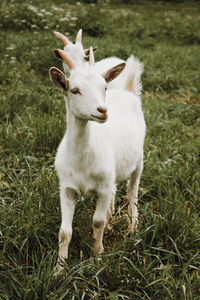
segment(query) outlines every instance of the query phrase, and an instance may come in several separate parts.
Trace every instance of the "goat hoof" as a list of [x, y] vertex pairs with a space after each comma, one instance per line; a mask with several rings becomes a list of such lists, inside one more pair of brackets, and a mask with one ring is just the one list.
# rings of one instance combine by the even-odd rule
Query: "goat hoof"
[[54, 269], [54, 275], [55, 277], [60, 275], [64, 275], [62, 274], [66, 273], [66, 268], [64, 267], [68, 265], [62, 260], [58, 260], [56, 265]]
[[128, 232], [130, 233], [134, 233], [137, 227], [137, 220], [133, 221], [130, 225], [129, 223]]
[[93, 248], [94, 255], [96, 255], [100, 254], [104, 252], [104, 249], [102, 245], [94, 245], [94, 250]]
[[112, 230], [113, 226], [112, 225], [107, 223], [107, 228], [110, 232]]
[[59, 268], [56, 266], [53, 271], [54, 271], [54, 272], [53, 276], [56, 277], [63, 275], [65, 271], [64, 267], [59, 267]]

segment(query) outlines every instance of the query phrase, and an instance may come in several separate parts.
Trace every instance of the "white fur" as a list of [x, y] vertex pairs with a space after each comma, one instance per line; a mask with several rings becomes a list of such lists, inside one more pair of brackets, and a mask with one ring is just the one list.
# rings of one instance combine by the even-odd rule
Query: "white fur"
[[[141, 79], [141, 75], [143, 71], [143, 64], [139, 62], [139, 60], [132, 55], [126, 60], [126, 66], [122, 73], [112, 81], [108, 84], [108, 88], [111, 89], [117, 89], [122, 88], [120, 89], [125, 89], [126, 85], [129, 80], [132, 82], [132, 86], [134, 87], [134, 92], [138, 97], [141, 93], [142, 88]], [[124, 62], [124, 61], [116, 57], [109, 57], [111, 58], [104, 59], [96, 63], [97, 72], [100, 74], [120, 63]]]
[[[138, 188], [141, 174], [143, 167], [143, 146], [145, 134], [145, 123], [139, 96], [120, 88], [110, 89], [105, 93], [105, 80], [94, 67], [90, 67], [86, 66], [71, 71], [69, 81], [69, 90], [65, 97], [67, 112], [67, 130], [57, 152], [55, 163], [56, 170], [59, 178], [60, 186], [60, 193], [62, 216], [62, 222], [59, 235], [59, 256], [57, 268], [61, 268], [60, 264], [62, 260], [68, 256], [68, 247], [72, 234], [72, 222], [77, 195], [85, 196], [89, 194], [94, 194], [97, 198], [96, 210], [93, 217], [93, 226], [95, 242], [94, 245], [94, 253], [98, 254], [103, 252], [103, 246], [102, 241], [104, 228], [106, 223], [106, 217], [107, 213], [111, 214], [113, 203], [116, 187], [117, 180], [129, 179], [127, 194], [129, 204], [130, 230], [133, 231], [137, 224], [137, 219], [138, 215], [137, 210]], [[91, 116], [91, 114], [101, 118], [102, 114], [97, 109], [98, 106], [107, 108], [108, 112], [108, 118], [106, 122], [102, 121], [97, 118]], [[75, 87], [79, 87], [82, 95], [74, 95], [69, 91]], [[138, 83], [141, 73], [138, 69], [139, 74], [133, 72], [132, 76], [136, 78]], [[135, 63], [133, 56], [132, 63]]]
[[[82, 44], [83, 43], [77, 42], [74, 44], [71, 42], [69, 42], [64, 48], [64, 50], [73, 60], [76, 64], [77, 66], [81, 66], [86, 62], [85, 59], [85, 53]], [[69, 75], [69, 68], [67, 64], [63, 61], [63, 67], [65, 74]]]
[[[136, 95], [140, 95], [141, 93], [141, 87], [140, 78], [143, 71], [143, 64], [142, 64], [132, 55], [127, 59], [126, 64], [126, 66], [123, 72], [116, 78], [108, 84], [108, 89], [113, 88], [124, 88], [127, 81], [130, 76], [133, 80], [133, 83], [136, 89]], [[83, 47], [81, 43], [77, 42], [74, 44], [70, 42], [64, 49], [64, 50], [73, 60], [76, 64], [78, 66], [83, 67], [84, 65], [88, 65], [88, 63], [85, 59], [85, 53], [83, 49]], [[118, 64], [119, 64], [125, 61], [117, 57], [109, 57], [95, 63], [96, 72], [100, 74], [102, 74], [109, 69], [112, 68]], [[63, 62], [63, 67], [65, 74], [69, 75], [69, 68], [65, 62]]]

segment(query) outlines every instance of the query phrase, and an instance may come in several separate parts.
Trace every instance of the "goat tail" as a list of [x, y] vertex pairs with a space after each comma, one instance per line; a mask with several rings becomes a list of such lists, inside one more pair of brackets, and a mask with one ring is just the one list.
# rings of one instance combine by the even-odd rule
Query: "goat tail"
[[126, 64], [126, 66], [124, 71], [125, 75], [124, 73], [126, 79], [125, 80], [125, 85], [124, 89], [135, 94], [135, 95], [139, 96], [141, 93], [142, 88], [141, 77], [143, 70], [143, 64], [136, 58], [132, 55], [127, 59]]

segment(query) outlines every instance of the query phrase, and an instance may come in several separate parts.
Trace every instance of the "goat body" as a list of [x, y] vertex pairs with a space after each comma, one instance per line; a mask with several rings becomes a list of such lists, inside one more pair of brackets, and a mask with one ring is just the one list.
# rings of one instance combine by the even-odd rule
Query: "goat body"
[[118, 180], [127, 179], [136, 168], [138, 162], [142, 157], [144, 136], [145, 132], [145, 125], [142, 111], [140, 101], [138, 97], [127, 91], [120, 89], [113, 89], [107, 91], [106, 102], [109, 113], [109, 117], [107, 122], [103, 124], [96, 123], [92, 121], [87, 122], [75, 118], [71, 115], [68, 102], [67, 105], [67, 111], [68, 129], [58, 149], [55, 164], [63, 188], [68, 188], [69, 186], [84, 196], [90, 191], [96, 191], [98, 185], [104, 185], [109, 181], [107, 177], [112, 178], [112, 186]]

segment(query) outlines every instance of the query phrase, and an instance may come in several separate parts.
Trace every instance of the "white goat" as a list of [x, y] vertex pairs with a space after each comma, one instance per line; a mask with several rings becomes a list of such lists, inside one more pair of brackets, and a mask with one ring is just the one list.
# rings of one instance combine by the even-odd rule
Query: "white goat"
[[[139, 96], [135, 95], [136, 88], [134, 85], [134, 80], [129, 79], [126, 84], [126, 90], [122, 89], [111, 89], [106, 91], [107, 83], [111, 81], [121, 73], [125, 66], [125, 63], [120, 64], [104, 73], [102, 76], [95, 72], [94, 56], [92, 48], [90, 48], [89, 66], [77, 67], [71, 58], [63, 51], [58, 48], [58, 52], [70, 69], [70, 77], [68, 78], [58, 69], [53, 66], [50, 70], [50, 76], [52, 81], [63, 91], [66, 103], [68, 128], [58, 149], [55, 162], [55, 166], [59, 177], [62, 220], [59, 236], [59, 251], [57, 268], [61, 269], [62, 260], [68, 257], [68, 248], [72, 235], [72, 223], [77, 195], [85, 196], [93, 192], [97, 197], [96, 209], [93, 217], [94, 247], [94, 253], [98, 254], [103, 252], [103, 245], [102, 241], [104, 229], [106, 222], [106, 217], [111, 201], [115, 197], [116, 183], [120, 180], [129, 178], [127, 192], [127, 197], [129, 204], [128, 210], [131, 222], [130, 229], [132, 231], [136, 228], [138, 214], [137, 210], [138, 192], [140, 177], [143, 167], [143, 146], [145, 134], [145, 123]], [[137, 77], [141, 75], [140, 70], [132, 69], [132, 77]]]
[[[73, 60], [76, 64], [78, 66], [83, 66], [86, 62], [85, 58], [89, 55], [89, 49], [83, 49], [82, 40], [82, 29], [80, 29], [77, 34], [75, 44], [72, 43], [67, 37], [60, 33], [55, 31], [54, 33], [57, 38], [61, 40], [64, 46], [64, 50]], [[63, 61], [63, 67], [65, 74], [69, 75], [70, 70], [67, 64]], [[61, 58], [57, 50], [54, 50], [54, 53], [56, 57]], [[97, 47], [93, 48], [94, 53], [97, 49]]]
[[[83, 66], [84, 64], [88, 64], [88, 63], [85, 59], [89, 54], [89, 49], [84, 49], [82, 43], [82, 29], [80, 29], [77, 34], [75, 44], [72, 43], [67, 37], [62, 34], [58, 32], [54, 32], [57, 38], [61, 40], [64, 46], [64, 50], [73, 60], [76, 64], [78, 66]], [[114, 67], [118, 64], [125, 62], [125, 61], [117, 57], [109, 57], [95, 63], [96, 71], [100, 74], [101, 74], [110, 68]], [[108, 88], [115, 88], [123, 87], [124, 80], [122, 78], [122, 73], [118, 78], [118, 80], [115, 80], [108, 84]], [[63, 60], [63, 68], [66, 75], [69, 75], [69, 71], [70, 71], [68, 66]], [[61, 58], [57, 50], [53, 50], [56, 57]], [[126, 63], [125, 72], [129, 67], [129, 61], [127, 61]], [[93, 50], [94, 51], [98, 50], [96, 46]], [[128, 72], [123, 73], [128, 75]]]

